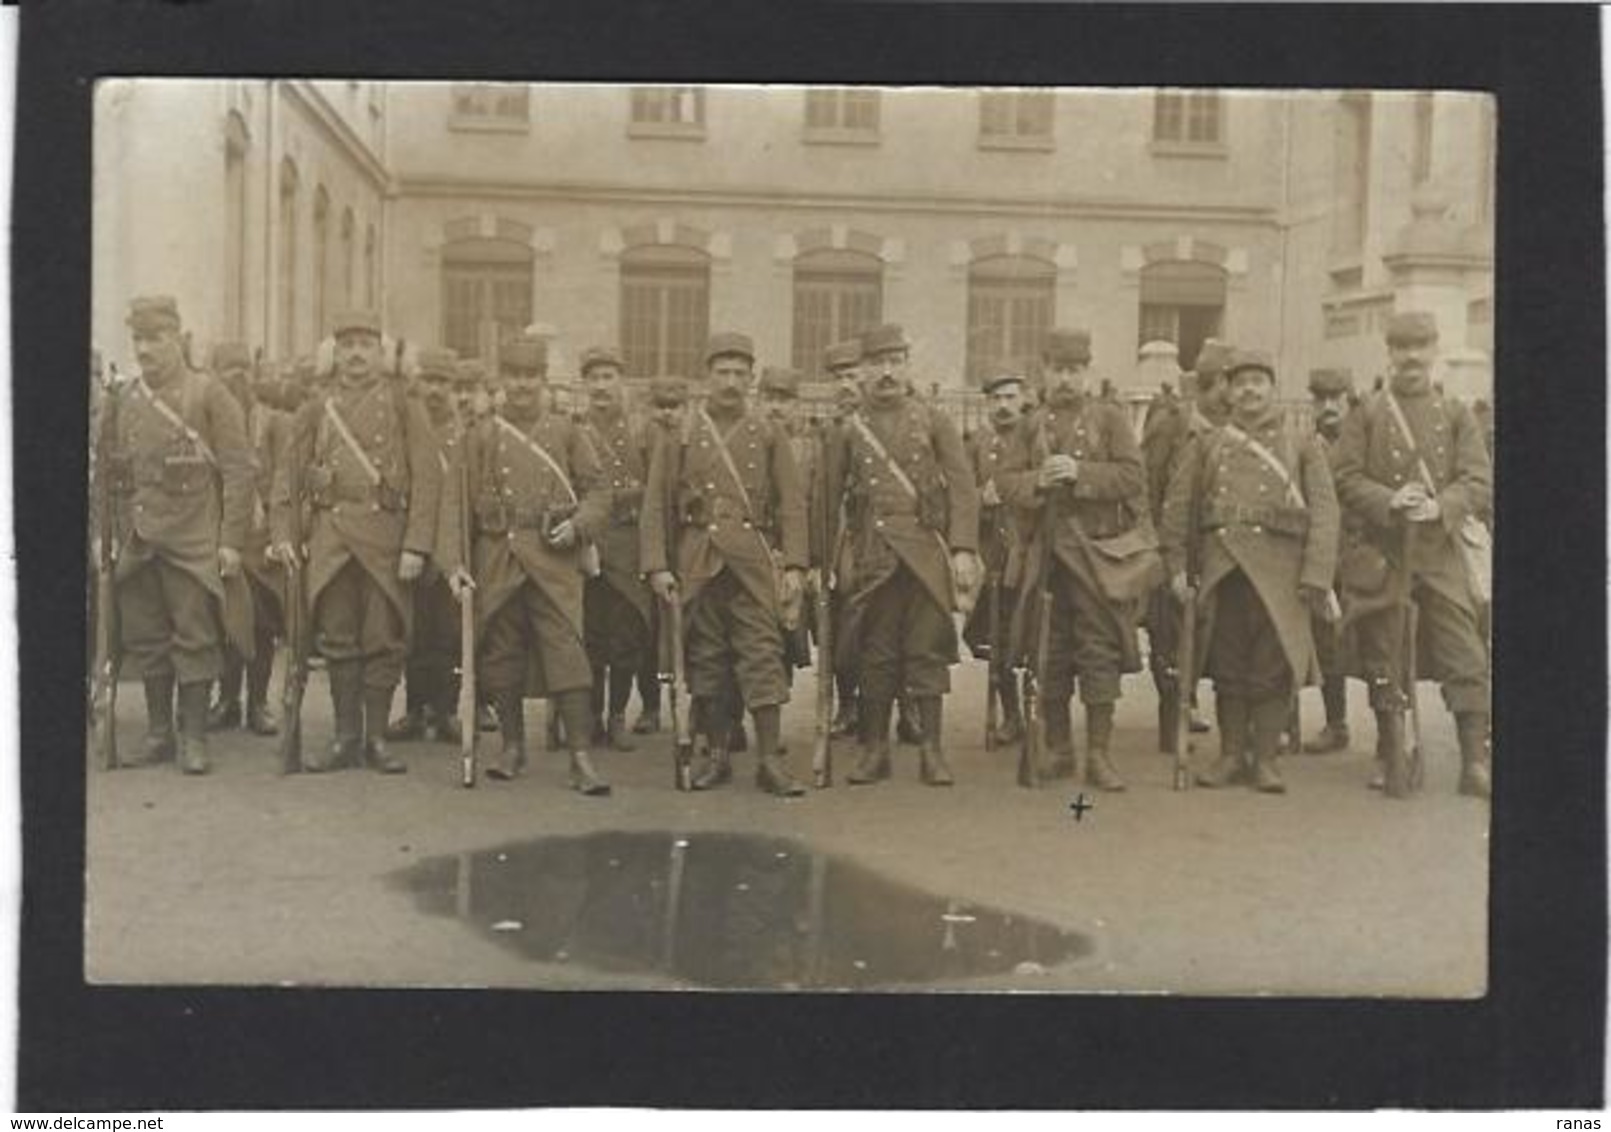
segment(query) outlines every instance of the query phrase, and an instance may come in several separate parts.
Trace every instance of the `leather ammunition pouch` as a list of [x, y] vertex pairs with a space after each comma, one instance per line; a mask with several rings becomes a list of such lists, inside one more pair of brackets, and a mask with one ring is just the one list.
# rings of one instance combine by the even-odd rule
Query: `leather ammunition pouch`
[[1105, 597], [1112, 601], [1122, 603], [1141, 600], [1164, 579], [1164, 568], [1157, 538], [1150, 526], [1138, 525], [1123, 533], [1103, 538], [1092, 538], [1087, 540], [1092, 552], [1090, 558], [1097, 581]]
[[215, 480], [212, 464], [200, 455], [165, 456], [161, 462], [160, 487], [166, 494], [184, 496], [199, 494], [211, 489]]

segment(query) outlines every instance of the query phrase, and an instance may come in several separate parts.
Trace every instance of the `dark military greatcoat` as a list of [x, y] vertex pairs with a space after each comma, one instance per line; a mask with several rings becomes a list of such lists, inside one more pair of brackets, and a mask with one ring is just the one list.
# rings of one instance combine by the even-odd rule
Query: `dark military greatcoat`
[[652, 625], [651, 595], [642, 579], [639, 525], [643, 510], [644, 485], [648, 471], [648, 445], [643, 431], [633, 428], [624, 413], [608, 415], [592, 412], [586, 420], [586, 430], [601, 464], [604, 490], [609, 493], [609, 514], [605, 528], [594, 537], [601, 558], [602, 578], [637, 612], [646, 630]]

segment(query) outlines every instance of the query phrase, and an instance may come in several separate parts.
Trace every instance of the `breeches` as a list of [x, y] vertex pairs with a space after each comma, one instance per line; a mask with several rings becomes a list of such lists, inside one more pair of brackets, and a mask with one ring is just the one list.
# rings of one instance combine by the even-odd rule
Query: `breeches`
[[117, 584], [117, 598], [121, 623], [120, 644], [125, 655], [148, 677], [164, 677], [172, 673], [181, 684], [216, 679], [220, 672], [222, 635], [214, 597], [194, 576], [158, 557], [153, 559]]

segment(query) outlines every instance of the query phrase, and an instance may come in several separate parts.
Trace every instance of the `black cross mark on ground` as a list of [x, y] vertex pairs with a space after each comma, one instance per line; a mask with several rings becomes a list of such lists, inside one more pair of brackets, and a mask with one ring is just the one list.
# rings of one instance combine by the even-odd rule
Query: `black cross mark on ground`
[[1085, 812], [1095, 808], [1095, 800], [1086, 796], [1082, 791], [1069, 806], [1077, 823], [1082, 820]]

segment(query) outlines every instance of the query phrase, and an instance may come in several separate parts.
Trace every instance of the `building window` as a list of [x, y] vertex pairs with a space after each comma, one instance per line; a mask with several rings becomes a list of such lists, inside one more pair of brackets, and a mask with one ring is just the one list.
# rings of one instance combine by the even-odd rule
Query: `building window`
[[324, 338], [330, 315], [328, 278], [329, 274], [329, 215], [330, 205], [328, 193], [322, 185], [316, 189], [313, 214], [314, 242], [313, 281], [314, 289], [313, 311], [317, 337]]
[[228, 335], [239, 340], [245, 336], [245, 325], [247, 250], [247, 184], [245, 164], [249, 141], [244, 121], [239, 114], [231, 113], [227, 120], [225, 150], [225, 239], [224, 256], [225, 318]]
[[285, 360], [293, 360], [298, 350], [297, 329], [297, 303], [296, 280], [297, 274], [299, 177], [294, 163], [286, 158], [281, 165], [278, 226], [280, 238], [279, 277], [280, 352]]
[[1223, 320], [1226, 295], [1226, 273], [1215, 265], [1192, 261], [1165, 261], [1148, 265], [1141, 272], [1138, 346], [1153, 341], [1173, 342], [1178, 350], [1178, 364], [1184, 369], [1192, 369], [1204, 340], [1219, 333]]
[[466, 358], [481, 358], [490, 366], [496, 366], [499, 344], [520, 335], [533, 320], [533, 253], [530, 246], [508, 240], [469, 238], [451, 241], [443, 246], [443, 344]]
[[825, 88], [807, 90], [806, 95], [804, 140], [811, 142], [875, 143], [878, 138], [880, 115], [880, 91], [868, 88]]
[[340, 232], [341, 245], [340, 252], [342, 276], [342, 304], [349, 308], [355, 304], [356, 294], [355, 280], [357, 267], [356, 262], [355, 219], [351, 208], [346, 208], [343, 213]]
[[621, 257], [620, 337], [628, 376], [641, 377], [664, 375], [695, 377], [703, 375], [703, 348], [709, 333], [709, 256], [694, 248], [669, 245], [652, 245], [629, 249]]
[[1415, 95], [1415, 126], [1412, 175], [1415, 186], [1423, 184], [1429, 179], [1431, 172], [1434, 123], [1434, 95], [1430, 92], [1420, 92]]
[[983, 91], [980, 96], [980, 120], [979, 145], [983, 148], [1012, 148], [1050, 150], [1053, 146], [1054, 92], [1047, 90]]
[[682, 86], [652, 87], [632, 87], [629, 136], [647, 137], [703, 138], [705, 131], [705, 92], [703, 87]]
[[795, 260], [792, 350], [792, 365], [815, 380], [823, 378], [822, 357], [828, 345], [851, 337], [879, 324], [882, 319], [882, 261], [867, 253], [844, 250], [824, 250], [805, 253]]
[[1153, 146], [1158, 151], [1220, 151], [1224, 146], [1223, 99], [1218, 91], [1162, 90], [1155, 95], [1154, 106]]
[[1038, 356], [1052, 322], [1055, 299], [1056, 268], [1050, 261], [1025, 256], [997, 256], [975, 261], [969, 272], [967, 314], [966, 379], [969, 386], [978, 386], [991, 371], [1005, 363], [1017, 366], [1028, 365]]
[[[530, 128], [530, 86], [522, 83], [456, 83], [452, 85], [449, 125], [452, 129], [524, 132]], [[372, 104], [372, 110], [379, 109]]]
[[378, 272], [376, 234], [374, 226], [371, 224], [366, 227], [364, 250], [364, 266], [365, 308], [373, 310], [377, 307], [378, 280]]
[[1372, 111], [1369, 93], [1350, 93], [1341, 98], [1335, 120], [1333, 184], [1336, 192], [1333, 214], [1332, 251], [1346, 256], [1357, 256], [1363, 246], [1368, 218]]

